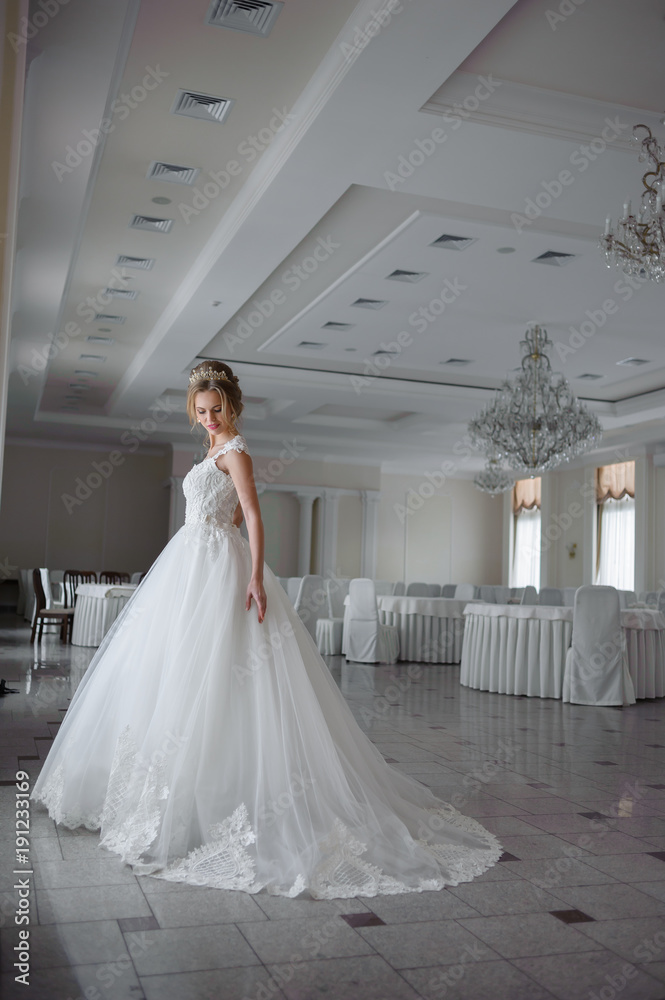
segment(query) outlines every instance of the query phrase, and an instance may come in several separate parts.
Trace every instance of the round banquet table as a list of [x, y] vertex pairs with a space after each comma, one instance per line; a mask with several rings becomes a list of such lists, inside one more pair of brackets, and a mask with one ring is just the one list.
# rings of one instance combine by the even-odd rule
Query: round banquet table
[[76, 600], [72, 633], [72, 644], [84, 646], [99, 646], [103, 637], [124, 606], [137, 588], [138, 585], [80, 584], [76, 591]]
[[[571, 641], [574, 609], [570, 607], [493, 605], [476, 603], [465, 610], [465, 638], [461, 662], [460, 683], [468, 687], [499, 693], [561, 699], [566, 656]], [[621, 623], [626, 642], [629, 669], [637, 698], [665, 697], [665, 616], [656, 610], [630, 609], [621, 612]]]
[[471, 601], [446, 598], [391, 596], [378, 596], [377, 601], [380, 620], [383, 624], [397, 626], [400, 640], [400, 660], [435, 663], [459, 663], [462, 655], [465, 625], [464, 610]]

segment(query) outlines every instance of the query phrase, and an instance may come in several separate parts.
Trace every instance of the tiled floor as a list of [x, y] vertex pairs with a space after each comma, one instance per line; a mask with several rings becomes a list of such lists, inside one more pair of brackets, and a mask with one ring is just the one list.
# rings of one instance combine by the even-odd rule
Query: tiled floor
[[506, 850], [502, 861], [476, 881], [438, 892], [327, 901], [205, 889], [133, 875], [115, 856], [97, 847], [97, 834], [57, 828], [40, 806], [31, 807], [31, 988], [13, 983], [18, 939], [13, 844], [15, 773], [21, 767], [34, 781], [70, 697], [93, 651], [65, 646], [50, 638], [33, 652], [23, 623], [11, 615], [0, 619], [0, 676], [19, 691], [0, 700], [0, 812], [3, 822], [0, 881], [1, 995], [39, 1000], [315, 1000], [481, 1000], [614, 1000], [665, 1000], [665, 702], [641, 702], [627, 710], [576, 707], [552, 701], [495, 695], [459, 688], [459, 667], [425, 666], [408, 674], [406, 663], [389, 669], [331, 661], [332, 672], [360, 723], [389, 760], [498, 834]]

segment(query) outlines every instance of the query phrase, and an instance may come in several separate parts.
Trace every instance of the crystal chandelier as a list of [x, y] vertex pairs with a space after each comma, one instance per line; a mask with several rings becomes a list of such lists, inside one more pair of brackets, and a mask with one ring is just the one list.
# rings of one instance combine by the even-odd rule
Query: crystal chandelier
[[610, 216], [606, 219], [605, 231], [600, 241], [600, 247], [604, 251], [608, 267], [615, 263], [628, 275], [639, 274], [659, 282], [665, 279], [665, 236], [663, 206], [665, 194], [665, 149], [657, 143], [649, 127], [641, 123], [633, 127], [633, 138], [639, 142], [639, 130], [644, 130], [645, 134], [640, 143], [641, 147], [638, 159], [642, 162], [650, 161], [650, 168], [644, 174], [642, 180], [644, 189], [637, 215], [632, 213], [630, 201], [623, 206], [623, 217], [617, 221], [616, 233], [612, 232]]
[[474, 478], [474, 483], [477, 488], [489, 494], [493, 497], [509, 490], [515, 485], [515, 476], [508, 471], [502, 468], [498, 459], [494, 456], [489, 458], [487, 464], [486, 469]]
[[469, 422], [468, 429], [472, 445], [489, 457], [491, 467], [500, 472], [498, 463], [505, 463], [513, 470], [532, 477], [568, 461], [597, 444], [602, 434], [598, 419], [574, 396], [567, 381], [562, 374], [552, 372], [549, 356], [552, 345], [544, 328], [534, 325], [529, 327], [520, 345], [523, 353], [522, 368], [513, 381], [504, 380], [493, 401]]

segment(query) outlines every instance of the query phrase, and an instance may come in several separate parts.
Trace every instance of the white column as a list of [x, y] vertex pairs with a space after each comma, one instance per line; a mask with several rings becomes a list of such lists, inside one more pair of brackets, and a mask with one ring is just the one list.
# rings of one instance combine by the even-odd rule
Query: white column
[[378, 507], [381, 496], [377, 491], [361, 491], [362, 513], [361, 560], [361, 576], [374, 579], [376, 575], [376, 567], [378, 532]]
[[296, 493], [300, 506], [299, 533], [298, 560], [298, 576], [304, 576], [310, 574], [312, 533], [312, 513], [313, 503], [316, 498], [316, 493]]
[[319, 543], [320, 547], [319, 571], [321, 575], [336, 574], [338, 519], [338, 506], [339, 494], [337, 490], [325, 488], [322, 492], [322, 508], [321, 527]]

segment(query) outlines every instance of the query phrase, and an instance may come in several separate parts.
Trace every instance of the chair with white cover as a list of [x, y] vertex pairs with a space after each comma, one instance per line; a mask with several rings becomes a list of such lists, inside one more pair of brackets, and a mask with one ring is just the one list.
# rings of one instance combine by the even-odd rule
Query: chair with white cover
[[442, 592], [441, 596], [445, 598], [455, 598], [455, 596], [457, 585], [450, 583], [442, 586]]
[[394, 584], [393, 581], [381, 580], [374, 580], [376, 596], [392, 596], [393, 588]]
[[481, 600], [486, 603], [496, 603], [496, 590], [495, 586], [489, 585], [481, 585], [479, 589], [480, 593], [479, 595]]
[[620, 610], [626, 610], [630, 605], [634, 605], [637, 601], [637, 596], [634, 590], [619, 590]]
[[349, 589], [349, 608], [347, 624], [346, 657], [350, 661], [373, 663], [395, 663], [399, 655], [399, 635], [397, 627], [385, 625], [379, 621], [376, 594], [374, 583], [371, 579], [360, 578], [351, 581]]
[[572, 641], [567, 653], [563, 680], [562, 697], [563, 702], [585, 705], [630, 705], [635, 703], [634, 686], [629, 672], [626, 641], [621, 625], [619, 594], [615, 588], [604, 586], [582, 586], [577, 590], [574, 607]]
[[560, 588], [556, 588], [545, 587], [540, 590], [538, 603], [539, 605], [563, 607], [563, 594]]
[[574, 607], [575, 601], [575, 596], [578, 588], [574, 587], [564, 587], [563, 590], [563, 594], [564, 606], [569, 607]]
[[509, 603], [511, 596], [511, 588], [507, 586], [495, 586], [494, 590], [495, 592], [495, 602], [498, 604], [505, 605]]
[[533, 585], [526, 585], [521, 600], [521, 605], [525, 605], [534, 606], [538, 604], [538, 593], [536, 589]]
[[396, 581], [393, 586], [392, 596], [405, 596], [405, 585], [404, 581]]
[[427, 585], [427, 596], [431, 598], [436, 598], [441, 597], [441, 585], [434, 583]]
[[344, 598], [348, 595], [350, 580], [337, 578], [335, 579], [326, 579], [325, 583], [328, 617], [318, 619], [316, 626], [316, 639], [319, 652], [323, 655], [339, 655], [342, 651], [343, 630], [345, 609]]
[[454, 598], [457, 600], [471, 600], [475, 599], [476, 589], [475, 585], [467, 583], [457, 584], [455, 589]]
[[303, 575], [294, 607], [300, 618], [314, 640], [316, 640], [317, 623], [319, 619], [327, 616], [327, 596], [322, 575]]
[[659, 601], [659, 591], [641, 591], [638, 596], [639, 603], [645, 604], [657, 609]]
[[287, 580], [287, 594], [291, 602], [295, 605], [298, 595], [302, 578], [303, 577], [289, 577]]
[[406, 596], [411, 597], [424, 597], [428, 596], [428, 584], [421, 582], [410, 582], [406, 589]]

